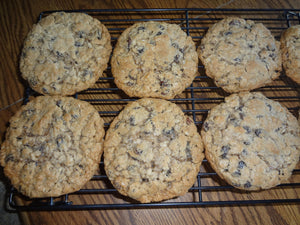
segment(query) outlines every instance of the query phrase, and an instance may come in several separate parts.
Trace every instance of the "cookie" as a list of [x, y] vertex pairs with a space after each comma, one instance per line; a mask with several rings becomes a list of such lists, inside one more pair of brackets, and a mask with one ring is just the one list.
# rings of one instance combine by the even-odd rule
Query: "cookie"
[[269, 83], [280, 75], [281, 67], [280, 43], [274, 39], [271, 33], [263, 24], [235, 17], [228, 17], [218, 22], [211, 27], [201, 41], [201, 44], [197, 50], [199, 57], [204, 65], [207, 76], [211, 77], [215, 82], [216, 86], [223, 88], [227, 92], [231, 93], [250, 90], [261, 87]]
[[184, 115], [181, 109], [175, 104], [165, 100], [160, 99], [144, 98], [128, 104], [112, 122], [106, 134], [104, 145], [104, 165], [107, 176], [115, 188], [122, 194], [144, 203], [161, 201], [185, 194], [188, 190], [195, 182], [204, 156], [203, 151], [203, 147], [201, 138], [193, 121], [190, 117]]
[[282, 61], [283, 67], [285, 70], [286, 75], [299, 84], [300, 84], [300, 25], [296, 25], [291, 27], [284, 31], [280, 39], [281, 43], [282, 57]]
[[9, 128], [7, 129], [6, 138], [1, 147], [0, 156], [0, 162], [4, 169], [4, 173], [10, 180], [13, 186], [23, 194], [31, 198], [42, 197], [55, 197], [79, 190], [94, 174], [99, 167], [100, 158], [103, 152], [104, 122], [92, 105], [86, 102], [75, 99], [71, 97], [47, 96], [41, 96], [34, 99], [25, 105], [11, 118]]
[[102, 74], [103, 70], [107, 67], [111, 51], [110, 35], [106, 27], [98, 20], [84, 13], [70, 13], [58, 12], [53, 13], [39, 21], [28, 34], [23, 47], [20, 60], [20, 70], [23, 77], [35, 91], [45, 95], [70, 95], [88, 88], [94, 84]]
[[247, 190], [253, 190], [268, 189], [286, 181], [291, 175], [299, 159], [300, 151], [300, 140], [299, 136], [300, 132], [297, 120], [288, 110], [275, 101], [269, 99], [260, 93], [255, 93], [243, 92], [245, 93], [233, 94], [226, 98], [224, 103], [214, 107], [209, 113], [203, 125], [201, 133], [205, 148], [205, 154], [207, 159], [218, 175], [236, 188]]
[[112, 70], [116, 85], [128, 95], [132, 97], [150, 97], [166, 99], [170, 99], [183, 92], [185, 88], [189, 86], [197, 74], [198, 66], [198, 59], [195, 45], [191, 37], [186, 34], [178, 25], [159, 22], [150, 21], [146, 22], [137, 23], [126, 29], [119, 38], [113, 53], [111, 62]]

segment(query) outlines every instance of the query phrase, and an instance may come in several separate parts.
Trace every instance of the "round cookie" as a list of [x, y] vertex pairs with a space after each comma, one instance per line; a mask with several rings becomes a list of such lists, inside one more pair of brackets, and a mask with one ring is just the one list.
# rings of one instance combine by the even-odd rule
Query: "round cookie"
[[213, 78], [217, 86], [222, 88], [226, 91], [230, 93], [243, 91], [247, 91], [264, 86], [265, 84], [269, 83], [280, 75], [281, 67], [280, 43], [274, 39], [271, 33], [263, 24], [235, 17], [228, 17], [214, 24], [208, 31], [202, 40], [201, 44], [197, 50], [199, 57], [204, 65], [207, 76]]
[[176, 104], [160, 99], [145, 98], [128, 104], [114, 120], [106, 134], [104, 145], [104, 164], [106, 173], [115, 188], [122, 194], [144, 203], [161, 201], [185, 194], [188, 190], [195, 183], [203, 158], [204, 158], [202, 140], [192, 119], [184, 115], [182, 111]]
[[296, 25], [291, 27], [286, 30], [283, 33], [280, 40], [281, 41], [282, 59], [282, 63], [286, 73], [286, 75], [292, 79], [299, 84], [300, 84], [300, 25]]
[[110, 35], [106, 27], [98, 20], [84, 13], [73, 13], [57, 12], [43, 18], [34, 26], [27, 36], [23, 48], [20, 61], [20, 70], [24, 79], [27, 80], [32, 89], [42, 94], [49, 95], [70, 95], [88, 88], [94, 84], [102, 74], [103, 70], [106, 69], [111, 51]]
[[0, 156], [0, 162], [4, 169], [4, 174], [10, 179], [13, 186], [23, 194], [31, 198], [42, 197], [53, 197], [58, 196], [79, 190], [86, 182], [90, 180], [99, 167], [100, 159], [103, 151], [104, 123], [102, 119], [92, 105], [86, 102], [69, 97], [49, 96], [41, 96], [34, 99], [25, 105], [11, 118], [9, 128], [7, 129], [6, 138], [1, 147]]
[[183, 92], [185, 88], [189, 86], [197, 74], [198, 68], [198, 59], [195, 45], [191, 37], [186, 34], [178, 25], [159, 22], [150, 21], [146, 22], [137, 23], [126, 29], [119, 38], [112, 57], [112, 71], [116, 85], [128, 95], [132, 97], [153, 97], [157, 98], [170, 99]]
[[300, 132], [297, 120], [286, 108], [282, 107], [279, 103], [269, 99], [260, 93], [255, 93], [243, 92], [238, 94], [233, 94], [225, 99], [225, 103], [216, 106], [209, 112], [208, 116], [203, 125], [201, 133], [205, 148], [205, 154], [207, 159], [213, 168], [221, 178], [225, 179], [228, 183], [239, 189], [252, 190], [269, 189], [285, 181], [289, 178], [299, 159], [300, 151], [300, 140], [299, 136]]

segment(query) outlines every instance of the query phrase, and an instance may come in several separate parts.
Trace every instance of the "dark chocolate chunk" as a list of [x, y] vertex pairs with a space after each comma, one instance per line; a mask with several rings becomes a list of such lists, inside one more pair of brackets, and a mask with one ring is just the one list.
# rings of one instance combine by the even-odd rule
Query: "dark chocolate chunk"
[[256, 136], [259, 137], [260, 137], [261, 132], [262, 134], [262, 129], [255, 129], [255, 131], [254, 131]]
[[209, 127], [208, 122], [204, 122], [203, 127], [203, 129], [206, 133], [209, 129]]
[[250, 188], [252, 186], [250, 182], [251, 181], [247, 181], [244, 185], [244, 188]]
[[230, 148], [227, 144], [226, 146], [222, 146], [221, 151], [223, 154], [221, 156], [222, 159], [226, 158], [229, 150], [230, 150]]
[[238, 165], [238, 169], [243, 169], [246, 165], [247, 164], [243, 161], [239, 161]]
[[248, 126], [243, 126], [243, 130], [244, 128], [248, 134], [251, 132], [251, 128]]
[[129, 118], [129, 122], [131, 126], [135, 126], [136, 125], [135, 122], [135, 118], [136, 117], [132, 116]]

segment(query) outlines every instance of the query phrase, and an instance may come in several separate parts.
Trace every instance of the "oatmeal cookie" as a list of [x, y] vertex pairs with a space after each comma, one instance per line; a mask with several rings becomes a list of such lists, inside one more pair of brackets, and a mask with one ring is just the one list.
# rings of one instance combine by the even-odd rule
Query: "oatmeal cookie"
[[116, 85], [128, 95], [132, 97], [153, 97], [157, 98], [170, 99], [183, 92], [185, 88], [190, 85], [197, 74], [198, 68], [198, 59], [195, 45], [191, 37], [186, 34], [178, 25], [161, 22], [145, 22], [137, 23], [125, 30], [119, 38], [112, 57], [112, 71]]
[[144, 203], [161, 201], [185, 194], [188, 190], [195, 182], [204, 156], [203, 151], [203, 147], [201, 138], [193, 121], [190, 117], [184, 115], [181, 109], [175, 104], [165, 100], [159, 99], [144, 98], [131, 103], [124, 108], [119, 115], [115, 118], [106, 134], [104, 145], [104, 164], [106, 173], [115, 188], [122, 194]]
[[299, 84], [300, 84], [300, 25], [296, 25], [291, 27], [284, 31], [282, 35], [280, 40], [281, 42], [282, 58], [282, 62], [286, 75]]
[[280, 75], [281, 67], [280, 43], [276, 41], [269, 30], [262, 23], [255, 23], [252, 21], [234, 17], [228, 17], [215, 24], [210, 28], [201, 42], [201, 44], [197, 50], [199, 57], [204, 65], [207, 76], [213, 78], [217, 86], [222, 88], [226, 91], [230, 93], [250, 90], [261, 87], [269, 83]]
[[25, 105], [11, 118], [9, 128], [7, 129], [6, 138], [1, 147], [0, 156], [0, 162], [4, 169], [4, 174], [10, 179], [13, 186], [23, 194], [31, 198], [42, 197], [58, 196], [79, 190], [94, 174], [99, 167], [100, 158], [103, 151], [104, 124], [97, 111], [89, 103], [69, 97], [49, 96], [41, 96], [35, 98]]
[[221, 178], [225, 179], [230, 184], [240, 189], [253, 190], [268, 189], [286, 181], [289, 178], [299, 159], [300, 151], [300, 132], [297, 120], [288, 110], [277, 102], [269, 99], [260, 93], [255, 93], [243, 92], [245, 93], [233, 94], [225, 99], [225, 102], [211, 109], [203, 125], [201, 132], [205, 148], [205, 154], [208, 161]]
[[24, 79], [27, 80], [32, 89], [42, 94], [49, 95], [70, 95], [88, 88], [94, 84], [102, 74], [103, 70], [106, 69], [111, 51], [110, 35], [106, 27], [98, 20], [84, 13], [73, 13], [57, 12], [43, 18], [34, 26], [27, 36], [22, 50], [20, 62], [20, 70]]

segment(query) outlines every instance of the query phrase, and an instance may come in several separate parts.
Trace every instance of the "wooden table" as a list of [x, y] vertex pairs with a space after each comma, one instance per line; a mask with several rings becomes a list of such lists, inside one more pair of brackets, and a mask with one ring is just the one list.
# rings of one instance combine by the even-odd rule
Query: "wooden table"
[[[24, 88], [26, 84], [20, 76], [18, 65], [19, 55], [21, 51], [23, 41], [31, 27], [37, 20], [39, 13], [46, 10], [91, 9], [113, 9], [136, 8], [239, 8], [300, 8], [300, 1], [296, 0], [292, 0], [288, 1], [284, 0], [277, 1], [265, 0], [256, 1], [252, 0], [211, 1], [207, 0], [202, 1], [176, 0], [172, 1], [162, 0], [155, 0], [151, 1], [143, 0], [93, 1], [65, 0], [52, 1], [28, 0], [21, 1], [15, 0], [2, 0], [0, 3], [1, 17], [0, 23], [2, 30], [0, 35], [1, 41], [1, 47], [0, 58], [1, 56], [0, 91], [0, 114], [1, 118], [0, 123], [0, 134], [3, 142], [5, 130], [10, 117], [15, 113], [22, 103], [24, 95]], [[71, 211], [52, 211], [22, 212], [21, 217], [25, 224], [139, 224], [300, 224], [300, 209], [299, 204], [278, 204], [276, 205], [238, 206], [231, 207], [227, 206], [167, 208], [148, 208], [113, 210], [93, 210]], [[275, 192], [279, 197], [284, 198], [290, 194], [298, 198], [300, 197], [299, 190], [289, 189], [289, 190]], [[262, 195], [267, 194], [263, 191]], [[101, 201], [106, 201], [105, 198]]]

